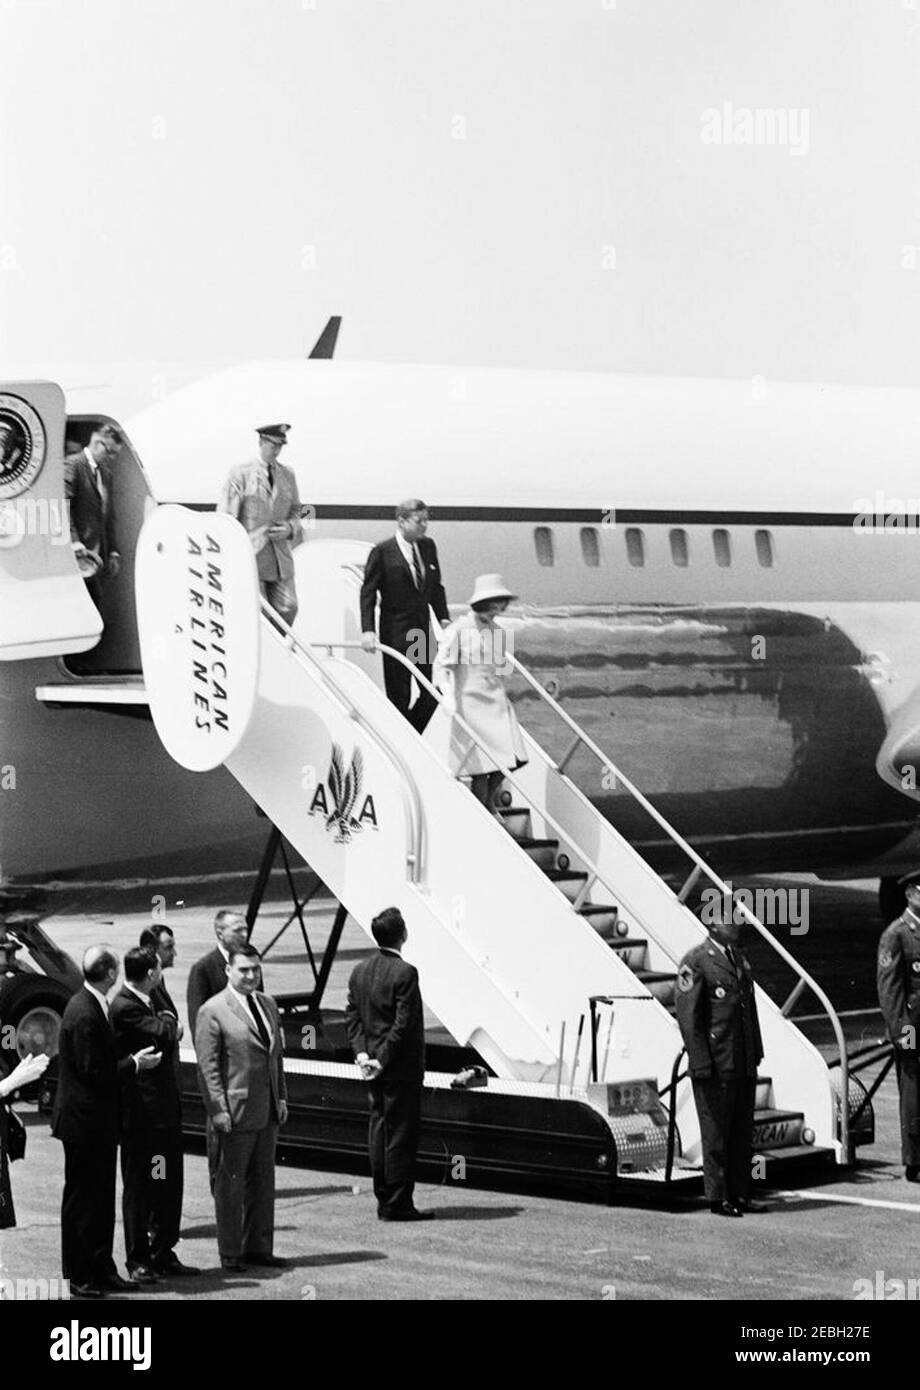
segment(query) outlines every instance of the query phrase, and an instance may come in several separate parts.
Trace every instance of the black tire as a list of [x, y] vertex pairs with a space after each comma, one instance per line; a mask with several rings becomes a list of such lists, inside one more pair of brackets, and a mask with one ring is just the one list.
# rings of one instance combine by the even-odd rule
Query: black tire
[[882, 877], [879, 883], [878, 900], [880, 914], [885, 925], [887, 925], [901, 915], [906, 905], [906, 894], [903, 886], [896, 877]]
[[[71, 992], [67, 987], [42, 975], [23, 972], [7, 976], [0, 986], [0, 1066], [6, 1073], [15, 1066], [22, 1052], [21, 1029], [25, 1026], [32, 1049], [47, 1052], [54, 1066], [60, 1022]], [[33, 1098], [45, 1083], [45, 1078], [24, 1090], [20, 1094], [25, 1098]], [[10, 1027], [17, 1031], [10, 1041], [7, 1031]]]

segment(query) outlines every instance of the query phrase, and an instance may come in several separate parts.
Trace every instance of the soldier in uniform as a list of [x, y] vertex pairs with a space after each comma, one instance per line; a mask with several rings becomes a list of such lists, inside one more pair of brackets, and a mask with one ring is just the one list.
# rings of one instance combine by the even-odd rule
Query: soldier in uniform
[[677, 979], [676, 1014], [686, 1048], [701, 1132], [705, 1191], [713, 1214], [739, 1218], [747, 1211], [763, 1210], [749, 1200], [757, 1067], [763, 1052], [750, 964], [739, 949], [740, 925], [730, 913], [727, 920], [710, 924], [710, 939], [691, 950], [680, 963]]
[[277, 424], [258, 428], [259, 457], [230, 470], [217, 508], [234, 516], [249, 533], [256, 556], [260, 589], [267, 601], [288, 624], [293, 624], [298, 608], [292, 550], [303, 541], [300, 499], [295, 472], [280, 462], [279, 455], [286, 442], [290, 424]]
[[918, 1046], [918, 1027], [920, 1023], [920, 873], [914, 873], [906, 881], [907, 905], [903, 914], [887, 927], [880, 938], [877, 965], [877, 984], [880, 1007], [889, 1036], [894, 1043], [899, 1090], [902, 1156], [906, 1179], [911, 1182], [920, 1182], [920, 1050]]

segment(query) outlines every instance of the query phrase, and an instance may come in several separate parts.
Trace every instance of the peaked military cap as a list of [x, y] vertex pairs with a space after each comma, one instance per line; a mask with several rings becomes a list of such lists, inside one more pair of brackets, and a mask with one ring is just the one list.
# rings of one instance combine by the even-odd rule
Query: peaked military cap
[[291, 428], [291, 424], [274, 424], [257, 428], [257, 433], [260, 438], [267, 438], [282, 445], [287, 444], [287, 436], [288, 432]]

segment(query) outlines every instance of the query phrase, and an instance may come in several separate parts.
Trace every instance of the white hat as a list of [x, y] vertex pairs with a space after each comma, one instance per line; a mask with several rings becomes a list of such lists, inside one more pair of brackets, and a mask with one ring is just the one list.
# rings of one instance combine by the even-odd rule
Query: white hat
[[474, 592], [468, 601], [471, 606], [493, 600], [500, 599], [514, 600], [518, 597], [507, 588], [501, 575], [497, 573], [489, 573], [477, 577], [474, 584]]

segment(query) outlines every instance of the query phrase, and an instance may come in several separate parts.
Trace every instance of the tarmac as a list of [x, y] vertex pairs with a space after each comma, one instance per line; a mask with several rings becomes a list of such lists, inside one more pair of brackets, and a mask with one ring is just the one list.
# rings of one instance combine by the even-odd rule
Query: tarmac
[[[279, 1164], [275, 1251], [289, 1262], [284, 1270], [227, 1277], [220, 1272], [205, 1161], [198, 1150], [186, 1154], [181, 1259], [202, 1273], [129, 1295], [138, 1300], [711, 1300], [856, 1301], [891, 1281], [920, 1281], [920, 1187], [906, 1183], [900, 1163], [896, 1085], [890, 1073], [875, 1099], [876, 1143], [860, 1150], [857, 1167], [757, 1192], [769, 1211], [736, 1221], [713, 1217], [699, 1197], [674, 1206], [632, 1198], [610, 1207], [538, 1195], [419, 1185], [416, 1202], [437, 1219], [416, 1225], [378, 1223], [369, 1178]], [[187, 969], [213, 943], [211, 924], [216, 906], [241, 906], [245, 883], [230, 879], [179, 884], [67, 885], [44, 925], [58, 944], [78, 957], [87, 944], [105, 940], [123, 953], [155, 913], [166, 917], [176, 934], [180, 956], [166, 983], [183, 1009]], [[792, 946], [844, 1011], [847, 1034], [855, 1044], [881, 1035], [874, 997], [874, 954], [880, 928], [870, 883], [827, 885], [801, 879], [810, 888], [810, 932]], [[28, 1157], [11, 1169], [18, 1226], [0, 1234], [0, 1280], [60, 1280], [59, 1206], [63, 1177], [63, 1152], [34, 1106], [19, 1106], [29, 1129]], [[268, 990], [308, 989], [312, 982], [296, 921], [285, 932], [265, 963]], [[361, 930], [348, 921], [325, 1003], [341, 1009], [349, 971], [370, 947]], [[282, 927], [290, 909], [280, 898], [264, 906], [253, 938], [260, 947]], [[313, 902], [306, 916], [314, 952], [320, 951], [332, 916], [329, 902]], [[822, 1026], [802, 1000], [803, 1027], [822, 1045]], [[120, 1219], [116, 1234], [116, 1261], [123, 1263]]]

